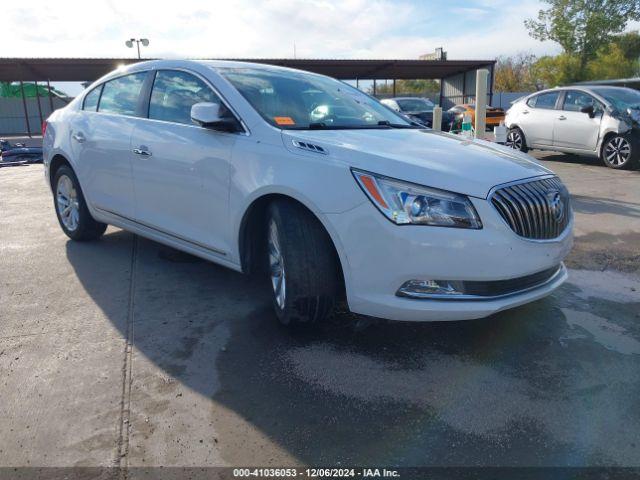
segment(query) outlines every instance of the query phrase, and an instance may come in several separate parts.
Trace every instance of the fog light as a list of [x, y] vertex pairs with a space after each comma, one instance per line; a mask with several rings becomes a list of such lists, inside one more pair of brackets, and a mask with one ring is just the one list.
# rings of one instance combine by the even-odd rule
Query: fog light
[[409, 280], [400, 287], [396, 293], [397, 296], [417, 298], [429, 297], [442, 295], [451, 296], [460, 295], [464, 293], [460, 284], [463, 282], [458, 282], [438, 280]]

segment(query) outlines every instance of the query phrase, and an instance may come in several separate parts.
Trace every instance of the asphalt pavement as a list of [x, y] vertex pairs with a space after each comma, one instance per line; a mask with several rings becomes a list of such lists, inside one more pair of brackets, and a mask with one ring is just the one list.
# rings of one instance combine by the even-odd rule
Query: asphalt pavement
[[0, 456], [0, 466], [185, 466], [384, 465], [407, 466], [446, 465], [572, 466], [597, 465], [640, 466], [640, 172], [612, 171], [591, 160], [555, 154], [541, 154], [542, 162], [557, 172], [571, 190], [576, 218], [576, 245], [568, 260], [571, 280], [546, 299], [477, 321], [412, 324], [380, 321], [366, 327], [345, 313], [321, 329], [290, 331], [278, 325], [272, 313], [265, 280], [250, 278], [112, 227], [99, 242], [69, 242], [58, 226], [40, 164], [0, 169]]

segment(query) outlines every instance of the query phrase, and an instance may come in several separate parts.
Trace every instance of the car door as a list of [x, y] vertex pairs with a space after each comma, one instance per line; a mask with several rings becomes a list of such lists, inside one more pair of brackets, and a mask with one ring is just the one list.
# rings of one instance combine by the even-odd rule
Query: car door
[[[554, 121], [554, 145], [558, 147], [595, 151], [597, 146], [600, 130], [600, 125], [604, 109], [601, 103], [585, 92], [574, 90], [569, 90], [565, 92], [561, 108], [557, 113], [556, 119]], [[583, 107], [592, 106], [594, 110], [593, 117], [586, 113], [580, 111]]]
[[523, 109], [518, 120], [518, 124], [524, 133], [529, 147], [536, 146], [540, 146], [544, 147], [553, 145], [553, 130], [554, 122], [557, 116], [556, 106], [559, 96], [560, 91], [552, 91], [539, 94], [530, 98]]
[[113, 79], [95, 88], [85, 96], [82, 109], [71, 124], [71, 145], [73, 157], [77, 159], [76, 169], [84, 194], [91, 206], [121, 216], [132, 218], [134, 211], [134, 191], [131, 167], [131, 156], [130, 142], [133, 129], [135, 116], [139, 114], [140, 102], [140, 94], [147, 72], [131, 74]]
[[204, 80], [192, 73], [180, 70], [159, 70], [155, 74], [150, 94], [147, 118], [137, 120], [132, 137], [133, 173], [136, 196], [135, 218], [139, 223], [220, 254], [226, 253], [230, 247], [226, 236], [228, 220], [228, 202], [231, 152], [239, 134], [213, 130], [193, 124], [190, 117], [191, 105], [201, 102], [211, 102], [223, 104], [220, 98]]

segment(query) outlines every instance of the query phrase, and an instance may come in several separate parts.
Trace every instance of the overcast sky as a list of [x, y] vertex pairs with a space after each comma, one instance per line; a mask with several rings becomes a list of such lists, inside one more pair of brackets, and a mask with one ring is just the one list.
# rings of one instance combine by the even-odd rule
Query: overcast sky
[[529, 37], [523, 24], [525, 18], [535, 16], [542, 4], [533, 0], [447, 0], [245, 0], [209, 1], [183, 0], [168, 1], [108, 0], [78, 1], [54, 0], [29, 0], [29, 2], [3, 2], [0, 50], [1, 57], [114, 57], [133, 56], [135, 52], [124, 45], [124, 41], [132, 36], [149, 38], [150, 46], [142, 50], [144, 57], [292, 57], [294, 41], [298, 58], [415, 58], [442, 45], [452, 59], [474, 58], [491, 59], [497, 56], [525, 51], [538, 54], [557, 53], [554, 43], [541, 43]]

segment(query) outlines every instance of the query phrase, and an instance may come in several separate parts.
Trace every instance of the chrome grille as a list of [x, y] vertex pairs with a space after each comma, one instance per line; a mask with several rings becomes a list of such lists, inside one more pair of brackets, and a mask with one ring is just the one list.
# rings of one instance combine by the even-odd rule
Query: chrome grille
[[513, 231], [521, 237], [539, 240], [552, 239], [558, 237], [568, 225], [571, 215], [569, 193], [558, 177], [548, 177], [542, 179], [513, 184], [498, 188], [491, 193], [490, 200], [494, 206]]

